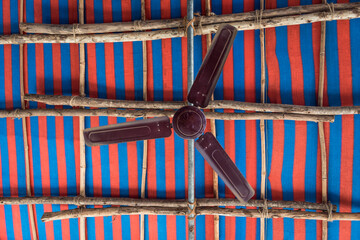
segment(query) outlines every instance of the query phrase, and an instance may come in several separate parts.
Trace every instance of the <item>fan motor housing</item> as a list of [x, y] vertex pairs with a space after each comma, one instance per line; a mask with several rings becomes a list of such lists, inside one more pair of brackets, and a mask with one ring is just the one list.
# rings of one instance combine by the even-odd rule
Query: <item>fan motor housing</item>
[[199, 109], [195, 107], [191, 106], [186, 106], [181, 108], [174, 114], [173, 121], [173, 126], [174, 130], [181, 138], [188, 139], [193, 139], [197, 138], [201, 136], [205, 130], [206, 125], [206, 121], [204, 113]]

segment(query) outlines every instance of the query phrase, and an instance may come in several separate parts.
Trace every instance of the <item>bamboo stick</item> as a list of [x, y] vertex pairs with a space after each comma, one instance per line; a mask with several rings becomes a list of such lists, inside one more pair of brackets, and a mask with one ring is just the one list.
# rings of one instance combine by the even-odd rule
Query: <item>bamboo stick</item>
[[[184, 28], [184, 19], [180, 18], [176, 19], [168, 19], [140, 21], [108, 23], [88, 24], [48, 24], [22, 23], [18, 26], [25, 32], [30, 33], [59, 34], [65, 34], [72, 35], [98, 33], [106, 33], [121, 32], [138, 31], [173, 28]], [[319, 12], [329, 12], [329, 6], [325, 4], [315, 4], [313, 5], [307, 5], [273, 9], [263, 11], [262, 16], [262, 20], [266, 19], [296, 15], [302, 15]], [[255, 11], [252, 12], [210, 16], [203, 16], [201, 19], [201, 24], [206, 25], [232, 22], [255, 21], [258, 16]], [[342, 4], [334, 4], [334, 8], [335, 12], [343, 10], [350, 10], [359, 7], [359, 3], [346, 3]], [[193, 23], [196, 28], [200, 22], [200, 18], [196, 18], [197, 20]]]
[[[81, 197], [83, 196], [71, 197], [58, 196], [56, 197], [0, 197], [0, 205], [18, 205], [43, 204], [78, 205], [76, 206], [89, 205], [103, 205], [126, 206], [138, 207], [142, 206], [165, 207], [188, 207], [188, 202], [184, 199], [149, 199], [106, 197]], [[230, 207], [240, 206], [249, 207], [255, 207], [262, 208], [266, 206], [269, 208], [289, 208], [298, 209], [319, 210], [326, 211], [329, 209], [328, 204], [324, 203], [301, 202], [297, 201], [274, 201], [268, 200], [265, 206], [264, 200], [258, 200], [250, 199], [247, 203], [238, 201], [237, 199], [223, 198], [215, 199], [217, 198], [201, 198], [197, 200], [197, 206], [200, 207], [221, 206]], [[338, 206], [333, 205], [332, 210], [336, 211]]]
[[[257, 209], [235, 209], [229, 208], [207, 207], [198, 207], [195, 209], [196, 215], [213, 215], [226, 216], [239, 217], [262, 218], [260, 217], [269, 218], [287, 218], [298, 219], [321, 220], [327, 220], [356, 221], [360, 221], [360, 213], [340, 213], [334, 212], [330, 215], [325, 212], [312, 212], [296, 210], [269, 209], [266, 214], [265, 214]], [[56, 212], [45, 212], [41, 219], [44, 222], [73, 218], [84, 217], [112, 216], [117, 215], [137, 215], [141, 214], [154, 215], [188, 215], [188, 208], [182, 207], [183, 208], [165, 207], [110, 207], [108, 208], [75, 209]]]
[[[318, 100], [318, 104], [321, 108], [323, 105], [324, 82], [325, 70], [325, 46], [326, 26], [326, 22], [321, 22], [321, 30], [320, 49], [320, 53], [319, 76]], [[321, 123], [318, 124], [319, 137], [321, 156], [322, 182], [322, 200], [325, 204], [327, 201], [327, 164], [326, 147], [324, 131], [324, 125]], [[322, 221], [322, 240], [328, 240], [328, 226], [327, 221]], [[323, 0], [323, 3], [326, 3], [326, 0]]]
[[[264, 120], [260, 120], [260, 126], [261, 148], [261, 179], [260, 198], [265, 201], [266, 197], [265, 195], [266, 193], [266, 150], [265, 127], [265, 122]], [[266, 75], [264, 74], [266, 73], [265, 64], [265, 36], [264, 29], [260, 29], [260, 38], [261, 60], [261, 103], [265, 104]], [[265, 218], [262, 217], [260, 220], [260, 240], [265, 240]], [[263, 14], [264, 10], [264, 6], [265, 0], [261, 0], [260, 3], [261, 15]]]
[[[0, 110], [0, 118], [18, 118], [40, 116], [102, 116], [123, 117], [128, 118], [151, 117], [163, 117], [161, 116], [173, 117], [175, 111], [157, 110], [129, 110], [107, 109], [25, 109], [23, 110], [18, 109], [14, 110]], [[325, 122], [334, 122], [334, 116], [328, 115], [309, 115], [286, 113], [231, 113], [209, 112], [204, 112], [206, 119], [233, 120], [289, 120], [302, 121]]]
[[[13, 44], [36, 43], [93, 43], [116, 42], [124, 42], [143, 41], [170, 38], [183, 37], [185, 36], [185, 32], [183, 28], [179, 29], [165, 29], [156, 31], [142, 32], [114, 33], [79, 35], [61, 35], [57, 34], [51, 35], [44, 34], [26, 35], [13, 34], [11, 35], [0, 35], [0, 44]], [[347, 20], [360, 17], [360, 7], [353, 7], [355, 8], [331, 12], [317, 12], [300, 15], [294, 15], [282, 17], [277, 17], [262, 19], [261, 22], [249, 21], [241, 21], [227, 22], [240, 30], [249, 30], [265, 28], [303, 24], [323, 21], [342, 20]], [[195, 27], [195, 35], [202, 35], [214, 32], [218, 29], [221, 23], [215, 23], [217, 24], [202, 25], [201, 30], [199, 27]]]
[[[147, 157], [148, 149], [148, 142], [146, 139], [143, 144], [143, 156], [142, 169], [141, 190], [141, 198], [145, 198], [146, 177], [147, 175], [147, 165], [148, 155]], [[143, 100], [147, 102], [147, 45], [146, 41], [142, 42], [143, 64]], [[145, 227], [144, 216], [142, 213], [140, 216], [140, 240], [144, 240], [145, 238]], [[141, 0], [141, 21], [146, 21], [145, 0]]]
[[[23, 139], [24, 143], [24, 149], [25, 171], [26, 195], [30, 198], [32, 194], [31, 191], [30, 168], [30, 160], [29, 155], [28, 138], [27, 129], [26, 118], [22, 118]], [[24, 79], [24, 45], [20, 43], [19, 50], [20, 85], [21, 109], [26, 109], [24, 98], [25, 93], [24, 88], [25, 88]], [[28, 206], [29, 217], [29, 221], [32, 234], [32, 240], [38, 240], [38, 235], [37, 231], [35, 218], [34, 213], [34, 208], [33, 204]], [[24, 15], [24, 1], [20, 0], [19, 7], [20, 7], [19, 16], [19, 21], [20, 25], [23, 21]], [[23, 32], [20, 28], [18, 33], [23, 34]]]
[[[80, 196], [85, 197], [86, 195], [86, 171], [85, 142], [84, 138], [83, 131], [85, 127], [85, 117], [80, 115], [79, 120], [79, 134], [80, 156]], [[79, 43], [79, 48], [79, 95], [85, 98], [85, 47], [83, 43]], [[86, 218], [79, 218], [80, 236], [80, 240], [86, 240]], [[78, 13], [79, 11], [79, 23], [84, 25], [84, 0], [79, 0]]]
[[[78, 96], [46, 95], [27, 94], [24, 98], [28, 101], [34, 101], [44, 103], [50, 105], [63, 105], [87, 107], [106, 108], [119, 108], [142, 109], [178, 109], [186, 105], [186, 103], [179, 101], [141, 101], [119, 100], [106, 99], [82, 97]], [[228, 109], [248, 111], [267, 112], [290, 113], [317, 115], [347, 115], [360, 114], [360, 106], [349, 106], [329, 107], [307, 106], [283, 104], [261, 103], [255, 103], [235, 101], [225, 100], [210, 101], [207, 109]]]

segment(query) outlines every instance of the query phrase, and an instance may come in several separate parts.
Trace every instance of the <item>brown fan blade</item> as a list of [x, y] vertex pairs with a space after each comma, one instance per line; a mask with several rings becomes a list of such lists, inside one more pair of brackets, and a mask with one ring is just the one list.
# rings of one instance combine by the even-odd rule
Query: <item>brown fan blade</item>
[[212, 133], [208, 132], [201, 136], [195, 143], [196, 148], [228, 187], [239, 201], [243, 201], [247, 202], [250, 198], [251, 199], [255, 192], [241, 173], [234, 163], [230, 158], [216, 139]]
[[195, 106], [205, 108], [209, 103], [211, 96], [213, 93], [229, 52], [233, 43], [237, 32], [236, 28], [232, 26], [227, 24], [228, 25], [221, 25], [215, 36], [210, 48], [207, 53], [194, 82], [190, 90], [188, 97], [188, 101]]
[[86, 145], [93, 146], [109, 144], [125, 142], [136, 141], [159, 138], [163, 138], [168, 137], [172, 134], [170, 120], [168, 117], [157, 117], [159, 118], [146, 119], [104, 126], [91, 128], [84, 130], [84, 136]]

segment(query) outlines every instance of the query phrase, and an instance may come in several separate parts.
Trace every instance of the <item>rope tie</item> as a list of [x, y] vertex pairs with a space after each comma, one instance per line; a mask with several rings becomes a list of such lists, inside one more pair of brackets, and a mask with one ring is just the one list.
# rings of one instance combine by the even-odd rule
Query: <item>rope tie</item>
[[11, 119], [17, 119], [21, 118], [21, 114], [20, 109], [16, 108], [18, 109], [15, 109], [13, 115], [15, 116]]
[[328, 4], [327, 2], [326, 4], [328, 7], [330, 11], [331, 15], [331, 22], [334, 18], [334, 12], [335, 14], [334, 4], [332, 3]]
[[76, 98], [79, 96], [72, 96], [69, 102], [69, 103], [70, 106], [74, 106], [73, 102], [75, 99]]
[[203, 31], [202, 24], [203, 16], [199, 14], [198, 13], [199, 18], [198, 16], [199, 20], [199, 22], [198, 26], [200, 33], [197, 35], [203, 35]]
[[80, 206], [81, 204], [80, 205], [80, 201], [82, 197], [82, 196], [79, 195], [75, 197], [74, 198], [75, 205]]
[[329, 202], [325, 204], [327, 209], [328, 214], [328, 218], [327, 220], [328, 222], [332, 222], [333, 220], [333, 214], [332, 216], [333, 212], [332, 214], [333, 210], [333, 204], [331, 204], [330, 200]]
[[[192, 203], [188, 202], [188, 207], [187, 205], [188, 211], [189, 212], [185, 215], [187, 215], [189, 220], [194, 220], [196, 217], [197, 216], [196, 212], [196, 208], [197, 202], [196, 204], [196, 199], [194, 199], [194, 203]], [[192, 215], [194, 216], [191, 216]]]
[[140, 31], [141, 29], [141, 22], [143, 21], [139, 20], [135, 20], [134, 23], [134, 31]]
[[260, 10], [256, 10], [255, 13], [255, 25], [256, 29], [260, 29], [262, 28], [261, 23], [262, 25], [262, 19], [263, 11], [262, 9]]
[[262, 218], [268, 218], [269, 214], [268, 213], [268, 206], [267, 199], [264, 199], [264, 204], [261, 214], [262, 214]]
[[76, 33], [79, 31], [79, 24], [75, 24], [71, 25], [73, 26], [73, 34], [74, 42], [77, 43]]
[[195, 28], [193, 24], [195, 22], [196, 18], [193, 18], [189, 21], [188, 22], [186, 15], [184, 18], [185, 22], [184, 26], [185, 24], [184, 32], [186, 37], [187, 35], [187, 31], [190, 26], [193, 28], [193, 29], [195, 33]]

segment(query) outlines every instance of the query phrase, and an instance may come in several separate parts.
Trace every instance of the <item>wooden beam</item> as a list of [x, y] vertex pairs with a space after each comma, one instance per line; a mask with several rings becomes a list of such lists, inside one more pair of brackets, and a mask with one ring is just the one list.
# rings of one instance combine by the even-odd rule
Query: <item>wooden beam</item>
[[[79, 120], [79, 136], [80, 158], [80, 196], [85, 197], [86, 195], [86, 166], [85, 147], [85, 143], [83, 133], [85, 126], [85, 117], [80, 115]], [[79, 79], [79, 95], [85, 98], [85, 48], [84, 43], [80, 43], [79, 46], [79, 70], [80, 74]], [[80, 238], [82, 240], [86, 240], [86, 219], [81, 217], [79, 220]], [[79, 0], [78, 13], [79, 11], [79, 23], [84, 25], [84, 0]]]
[[[148, 199], [112, 197], [84, 197], [80, 196], [74, 197], [56, 196], [58, 197], [0, 197], [0, 205], [21, 205], [44, 204], [74, 205], [78, 206], [87, 205], [104, 205], [127, 206], [131, 206], [135, 207], [144, 206], [173, 207], [188, 207], [188, 202], [184, 199]], [[329, 208], [328, 204], [324, 203], [303, 202], [297, 201], [277, 201], [267, 200], [266, 206], [263, 200], [250, 199], [247, 203], [238, 201], [237, 199], [227, 198], [222, 198], [218, 199], [214, 198], [202, 198], [197, 200], [197, 206], [201, 207], [216, 206], [236, 207], [237, 206], [253, 207], [262, 208], [267, 206], [269, 208], [288, 208], [299, 209], [318, 210], [327, 211]], [[337, 206], [332, 204], [332, 210], [336, 212]]]
[[[24, 99], [28, 101], [33, 101], [47, 104], [48, 105], [63, 105], [87, 107], [102, 108], [118, 108], [141, 109], [178, 109], [187, 105], [182, 101], [141, 101], [121, 100], [105, 99], [76, 96], [49, 95], [26, 94]], [[225, 100], [210, 101], [207, 109], [227, 109], [248, 111], [265, 112], [291, 113], [317, 115], [347, 115], [360, 114], [360, 106], [348, 106], [330, 107], [308, 106], [283, 104], [263, 103], [255, 103]]]
[[[15, 110], [0, 110], [0, 118], [18, 118], [36, 116], [107, 116], [131, 118], [148, 117], [163, 117], [161, 116], [173, 117], [175, 111], [171, 110], [154, 110], [150, 109], [144, 110], [129, 110], [107, 109], [22, 109], [24, 110], [17, 109]], [[325, 122], [334, 122], [334, 116], [330, 115], [309, 115], [286, 113], [233, 113], [211, 112], [204, 112], [205, 117], [208, 119], [231, 120], [289, 120], [302, 121]]]
[[[36, 43], [93, 43], [116, 42], [124, 42], [143, 41], [169, 38], [184, 37], [185, 35], [184, 26], [179, 29], [164, 29], [155, 31], [143, 32], [110, 33], [99, 34], [65, 35], [54, 34], [54, 35], [41, 34], [21, 35], [20, 34], [4, 35], [0, 35], [0, 44], [13, 44]], [[235, 27], [239, 30], [249, 30], [294, 25], [317, 22], [323, 21], [342, 20], [347, 20], [360, 17], [360, 6], [350, 9], [328, 12], [317, 12], [299, 15], [293, 15], [282, 17], [275, 17], [263, 19], [259, 25], [255, 20], [247, 21], [239, 21], [227, 22]], [[215, 23], [217, 24], [202, 25], [201, 29], [195, 26], [195, 35], [203, 35], [216, 32], [221, 23]], [[276, 10], [281, 11], [281, 8]]]
[[[320, 146], [321, 162], [321, 166], [322, 172], [321, 170], [322, 180], [322, 202], [325, 203], [327, 202], [327, 158], [325, 138], [324, 130], [324, 126], [323, 122], [318, 124], [319, 140]], [[323, 105], [323, 96], [325, 80], [324, 75], [325, 77], [325, 46], [326, 26], [326, 22], [321, 22], [321, 30], [320, 49], [320, 53], [319, 76], [318, 99], [318, 104], [321, 108]], [[328, 224], [325, 219], [322, 223], [322, 240], [328, 240]], [[323, 3], [326, 3], [326, 0], [323, 0]]]
[[[225, 216], [240, 217], [261, 218], [261, 217], [268, 218], [288, 218], [297, 219], [320, 220], [327, 220], [334, 221], [332, 220], [345, 221], [360, 221], [360, 213], [342, 213], [332, 212], [329, 214], [326, 212], [311, 212], [299, 210], [268, 209], [266, 214], [265, 214], [257, 209], [236, 209], [230, 208], [208, 207], [196, 207], [195, 211], [196, 215], [214, 215]], [[44, 222], [73, 218], [84, 217], [113, 216], [118, 215], [137, 215], [141, 214], [156, 215], [181, 215], [183, 216], [188, 215], [188, 207], [180, 207], [176, 208], [172, 207], [110, 207], [108, 208], [98, 208], [76, 209], [57, 212], [45, 212], [41, 219]]]
[[[184, 28], [184, 19], [179, 18], [177, 19], [145, 20], [128, 22], [101, 23], [91, 24], [47, 24], [25, 23], [20, 23], [20, 28], [27, 33], [61, 34], [72, 35], [99, 33], [127, 32], [176, 28]], [[313, 13], [329, 12], [329, 7], [325, 4], [314, 4], [312, 5], [308, 5], [289, 7], [284, 8], [270, 9], [263, 12], [262, 16], [262, 20], [275, 18], [277, 17], [300, 16]], [[255, 10], [251, 12], [241, 13], [209, 16], [209, 13], [201, 18], [201, 25], [207, 25], [234, 22], [255, 22], [257, 17]], [[334, 4], [334, 11], [337, 12], [343, 10], [350, 10], [359, 7], [359, 3], [346, 3], [342, 4]], [[200, 19], [198, 16], [193, 26], [198, 27], [200, 23]]]

